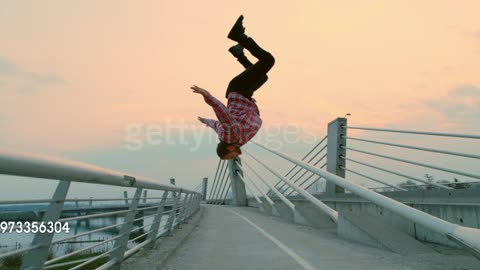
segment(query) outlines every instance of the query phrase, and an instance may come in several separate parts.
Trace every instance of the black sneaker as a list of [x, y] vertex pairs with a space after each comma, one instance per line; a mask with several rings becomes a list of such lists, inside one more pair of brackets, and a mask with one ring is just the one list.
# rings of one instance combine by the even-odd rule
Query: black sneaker
[[243, 19], [244, 19], [243, 15], [240, 15], [233, 26], [228, 35], [228, 38], [234, 41], [238, 42], [246, 37], [245, 33], [245, 29], [243, 26]]
[[238, 57], [244, 56], [244, 52], [243, 51], [244, 47], [242, 45], [238, 44], [234, 46], [232, 46], [228, 51], [236, 58], [240, 58]]

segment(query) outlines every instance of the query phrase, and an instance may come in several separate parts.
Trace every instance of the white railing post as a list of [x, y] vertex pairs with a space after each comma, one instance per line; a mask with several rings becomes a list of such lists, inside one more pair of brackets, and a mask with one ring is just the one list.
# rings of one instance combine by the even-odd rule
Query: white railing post
[[[42, 269], [45, 262], [48, 256], [49, 251], [54, 234], [54, 232], [50, 233], [43, 233], [39, 232], [34, 235], [34, 238], [32, 242], [32, 246], [39, 245], [41, 247], [28, 251], [24, 258], [24, 260], [21, 269]], [[52, 198], [54, 201], [50, 202], [48, 207], [43, 217], [41, 222], [47, 225], [48, 222], [56, 222], [60, 218], [66, 196], [70, 185], [70, 181], [61, 180], [58, 184], [56, 189]]]
[[187, 214], [186, 218], [189, 218], [192, 214], [194, 210], [192, 209], [194, 209], [194, 205], [196, 200], [196, 194], [192, 194], [189, 200]]
[[196, 212], [197, 208], [197, 206], [200, 200], [202, 199], [203, 195], [201, 195], [195, 194], [193, 198], [191, 209], [191, 214], [194, 214]]
[[201, 201], [201, 197], [199, 196], [197, 196], [197, 200], [195, 206], [195, 212], [197, 212], [199, 210]]
[[185, 222], [186, 219], [190, 216], [191, 206], [193, 199], [193, 198], [195, 194], [193, 193], [190, 193], [186, 202], [184, 213], [182, 221]]
[[176, 223], [178, 224], [183, 223], [186, 218], [187, 211], [188, 207], [188, 203], [190, 198], [192, 194], [186, 194], [182, 204], [182, 206], [180, 210], [179, 217], [179, 222]]
[[[341, 146], [346, 147], [346, 129], [342, 128], [342, 127], [347, 125], [347, 118], [337, 118], [328, 124], [328, 130], [327, 161], [327, 171], [340, 177], [345, 178], [345, 170], [341, 167], [346, 167], [345, 160], [341, 157], [346, 157], [346, 150]], [[326, 181], [326, 194], [344, 193], [344, 188], [341, 187], [330, 181]]]
[[148, 236], [148, 240], [151, 242], [145, 247], [152, 249], [155, 245], [155, 243], [159, 229], [161, 221], [165, 207], [166, 202], [169, 192], [170, 191], [164, 191], [160, 204], [159, 208], [158, 208], [153, 222], [151, 226], [151, 230]]
[[[247, 200], [245, 185], [239, 175], [243, 176], [243, 171], [241, 167], [241, 159], [237, 158], [236, 160], [230, 160], [229, 162], [230, 176], [232, 196], [232, 205], [235, 206], [247, 206], [248, 203]], [[237, 161], [240, 165], [240, 166], [237, 165]]]
[[142, 188], [137, 188], [134, 196], [130, 204], [128, 212], [124, 219], [125, 224], [123, 224], [118, 235], [122, 235], [117, 240], [116, 238], [113, 249], [113, 252], [110, 254], [109, 261], [113, 263], [112, 269], [120, 269], [121, 263], [122, 263], [127, 246], [129, 238], [130, 233], [133, 227], [133, 221], [136, 215], [138, 206], [142, 192]]
[[167, 221], [166, 227], [169, 234], [172, 230], [174, 221], [176, 214], [178, 204], [180, 199], [181, 193], [182, 192], [172, 192], [173, 196], [173, 202], [170, 213], [169, 218]]

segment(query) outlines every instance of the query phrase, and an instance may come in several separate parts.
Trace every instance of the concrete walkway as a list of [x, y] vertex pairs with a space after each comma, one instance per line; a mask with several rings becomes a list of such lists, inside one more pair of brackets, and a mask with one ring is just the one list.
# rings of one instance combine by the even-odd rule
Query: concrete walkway
[[334, 230], [320, 230], [291, 223], [277, 217], [267, 216], [252, 208], [238, 208], [218, 206], [205, 206], [205, 211], [202, 219], [183, 245], [179, 247], [173, 255], [168, 258], [163, 269], [174, 270], [203, 269], [207, 270], [224, 269], [286, 269], [333, 269], [337, 270], [346, 269], [413, 269], [417, 270], [428, 269], [478, 269], [479, 262], [474, 257], [460, 253], [447, 255], [438, 253], [409, 256], [404, 256], [344, 240], [338, 238]]

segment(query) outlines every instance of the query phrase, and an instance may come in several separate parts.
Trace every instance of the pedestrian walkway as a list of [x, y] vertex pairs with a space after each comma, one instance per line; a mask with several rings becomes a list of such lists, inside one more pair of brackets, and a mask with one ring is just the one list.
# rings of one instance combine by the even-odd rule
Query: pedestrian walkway
[[337, 270], [346, 269], [413, 269], [417, 270], [428, 269], [478, 269], [478, 261], [473, 257], [460, 251], [453, 252], [448, 250], [449, 255], [437, 253], [426, 254], [411, 256], [404, 256], [338, 238], [334, 230], [321, 230], [291, 223], [280, 218], [265, 215], [254, 208], [247, 208], [215, 206], [203, 206], [205, 210], [202, 220], [187, 239], [167, 261], [163, 269], [194, 269], [198, 270], [233, 269], [241, 270], [248, 269], [333, 269]]

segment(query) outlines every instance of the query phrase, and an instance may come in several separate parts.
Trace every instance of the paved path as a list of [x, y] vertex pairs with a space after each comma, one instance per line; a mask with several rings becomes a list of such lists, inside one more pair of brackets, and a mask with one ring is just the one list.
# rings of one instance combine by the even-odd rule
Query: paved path
[[332, 269], [336, 270], [349, 269], [400, 269], [404, 270], [411, 269], [419, 270], [434, 269], [478, 269], [479, 261], [470, 255], [452, 254], [447, 256], [443, 254], [428, 254], [413, 256], [404, 256], [358, 244], [338, 238], [333, 230], [320, 230], [291, 223], [277, 217], [267, 216], [252, 208], [238, 208], [218, 206], [205, 206], [204, 216], [187, 240], [167, 261], [163, 269], [176, 270], [184, 270], [193, 269], [197, 270], [236, 269], [240, 270], [251, 269], [274, 269], [278, 270], [289, 269]]

